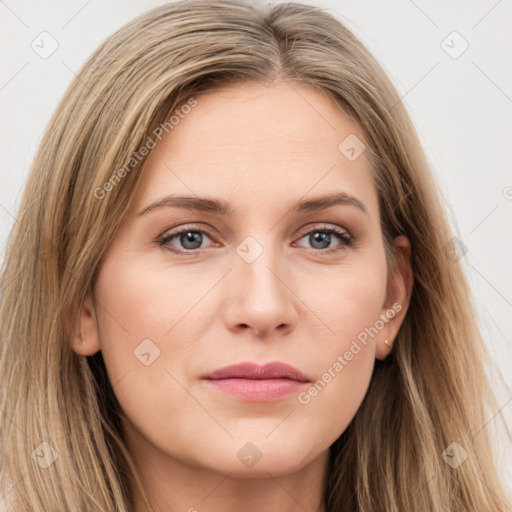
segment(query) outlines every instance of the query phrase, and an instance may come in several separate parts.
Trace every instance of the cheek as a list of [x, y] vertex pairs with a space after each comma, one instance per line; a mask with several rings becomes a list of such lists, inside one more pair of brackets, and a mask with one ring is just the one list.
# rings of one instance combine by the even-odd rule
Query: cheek
[[377, 262], [356, 272], [350, 271], [340, 273], [323, 292], [316, 290], [315, 297], [310, 297], [311, 304], [315, 304], [315, 312], [330, 329], [329, 334], [322, 342], [322, 350], [311, 351], [311, 357], [317, 370], [314, 383], [297, 396], [298, 401], [305, 409], [309, 409], [307, 415], [323, 419], [318, 428], [324, 431], [332, 442], [343, 432], [355, 415], [367, 391], [375, 362], [375, 343], [383, 324], [380, 317], [385, 299], [386, 285], [386, 275], [385, 266]]
[[[380, 316], [386, 297], [387, 271], [384, 248], [381, 244], [370, 248], [340, 267], [326, 287], [327, 292], [323, 295], [317, 290], [317, 306], [319, 314], [332, 331], [322, 345], [322, 350], [313, 352], [318, 370], [315, 383], [297, 397], [304, 408], [310, 408], [309, 415], [322, 418], [322, 427], [332, 442], [346, 429], [356, 413], [367, 392], [374, 366], [376, 341], [383, 326]], [[377, 234], [373, 239], [378, 240]]]
[[[124, 260], [112, 254], [104, 263], [98, 276], [96, 290], [99, 334], [101, 349], [110, 380], [121, 404], [125, 409], [125, 404], [129, 407], [140, 399], [149, 406], [155, 395], [150, 390], [156, 390], [162, 381], [163, 362], [168, 351], [162, 345], [162, 339], [165, 333], [171, 330], [179, 318], [184, 315], [183, 306], [187, 289], [180, 282], [162, 283], [161, 277], [147, 266]], [[176, 294], [172, 288], [179, 289], [180, 293]]]
[[[211, 285], [208, 279], [194, 280], [194, 286], [190, 286], [190, 273], [177, 270], [171, 273], [136, 261], [126, 262], [121, 259], [112, 258], [105, 261], [96, 283], [96, 294], [98, 302], [99, 332], [102, 352], [109, 379], [117, 399], [126, 415], [140, 432], [165, 432], [169, 428], [179, 426], [183, 419], [197, 414], [197, 406], [180, 383], [186, 385], [185, 376], [194, 363], [198, 340], [202, 340], [201, 325], [192, 307]], [[155, 441], [161, 441], [156, 434]], [[170, 418], [176, 420], [175, 426]]]
[[370, 260], [366, 263], [358, 265], [356, 269], [351, 266], [341, 266], [336, 272], [332, 272], [319, 281], [320, 284], [302, 290], [302, 296], [307, 297], [307, 302], [311, 310], [322, 322], [328, 329], [328, 335], [324, 335], [327, 346], [337, 351], [348, 349], [352, 340], [359, 336], [360, 341], [364, 341], [366, 329], [374, 325], [379, 319], [386, 296], [386, 267], [384, 257]]
[[[171, 272], [137, 260], [112, 262], [115, 258], [104, 265], [99, 275], [96, 287], [99, 305], [102, 351], [110, 354], [113, 361], [123, 356], [132, 359], [141, 343], [151, 346], [146, 340], [150, 340], [162, 350], [171, 340], [180, 339], [183, 345], [187, 345], [193, 337], [193, 329], [199, 323], [188, 320], [195, 315], [191, 311], [200, 298], [206, 294], [211, 286], [211, 280], [206, 276], [192, 276], [190, 271], [184, 272], [178, 268]], [[180, 336], [175, 336], [178, 331]]]

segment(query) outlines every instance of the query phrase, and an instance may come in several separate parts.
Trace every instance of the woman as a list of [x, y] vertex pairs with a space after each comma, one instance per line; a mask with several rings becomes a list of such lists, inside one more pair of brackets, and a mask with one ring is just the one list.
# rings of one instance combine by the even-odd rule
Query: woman
[[377, 62], [347, 28], [320, 8], [289, 3], [261, 9], [229, 0], [175, 2], [142, 15], [108, 38], [86, 63], [53, 115], [34, 162], [8, 249], [2, 279], [1, 430], [2, 494], [13, 510], [226, 511], [232, 510], [391, 511], [506, 511], [506, 498], [495, 471], [486, 424], [492, 416], [492, 395], [484, 375], [485, 350], [475, 323], [465, 278], [450, 249], [452, 237], [418, 138], [396, 91]]

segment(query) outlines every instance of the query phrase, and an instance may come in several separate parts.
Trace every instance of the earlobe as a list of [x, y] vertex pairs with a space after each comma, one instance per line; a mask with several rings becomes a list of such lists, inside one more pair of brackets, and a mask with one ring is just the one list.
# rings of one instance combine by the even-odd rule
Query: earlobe
[[395, 239], [394, 254], [396, 262], [396, 268], [395, 272], [388, 281], [386, 299], [382, 315], [389, 320], [385, 325], [377, 340], [376, 349], [376, 358], [381, 359], [385, 359], [391, 352], [398, 332], [405, 318], [409, 305], [413, 287], [413, 275], [411, 261], [411, 249], [409, 239], [405, 236], [400, 236]]
[[71, 332], [72, 340], [72, 348], [79, 356], [91, 356], [98, 352], [101, 348], [96, 312], [94, 303], [91, 294], [87, 294], [81, 306], [74, 324], [76, 328]]

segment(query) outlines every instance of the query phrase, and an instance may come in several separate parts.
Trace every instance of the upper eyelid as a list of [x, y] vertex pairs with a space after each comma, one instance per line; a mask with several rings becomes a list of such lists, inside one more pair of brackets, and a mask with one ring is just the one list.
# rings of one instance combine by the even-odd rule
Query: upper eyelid
[[[312, 248], [312, 249], [304, 248], [313, 254], [323, 254], [327, 257], [333, 255], [340, 254], [348, 249], [357, 245], [357, 239], [345, 228], [328, 223], [319, 224], [303, 228], [299, 233], [294, 235], [294, 245], [300, 240], [310, 233], [317, 231], [331, 231], [339, 241], [339, 245], [325, 250]], [[184, 232], [191, 231], [203, 232], [212, 240], [214, 244], [218, 244], [216, 237], [211, 235], [208, 230], [194, 225], [189, 225], [185, 224], [180, 227], [172, 228], [170, 233], [166, 232], [155, 240], [157, 244], [175, 253], [184, 255], [201, 254], [209, 248], [196, 250], [192, 249], [172, 249], [169, 242]]]
[[342, 231], [352, 237], [351, 233], [347, 228], [330, 223], [326, 222], [322, 222], [310, 225], [309, 225], [302, 229], [297, 232], [300, 233], [308, 233], [315, 230], [319, 231], [326, 230], [338, 231]]
[[[354, 240], [354, 237], [348, 229], [328, 222], [313, 223], [295, 232], [294, 238], [298, 236], [301, 238], [313, 231], [330, 231], [337, 232], [341, 231], [347, 235], [350, 240]], [[203, 226], [192, 224], [185, 224], [182, 226], [178, 226], [165, 231], [158, 239], [163, 239], [172, 238], [185, 231], [194, 231], [203, 232], [213, 240], [217, 238], [210, 232], [211, 231]]]

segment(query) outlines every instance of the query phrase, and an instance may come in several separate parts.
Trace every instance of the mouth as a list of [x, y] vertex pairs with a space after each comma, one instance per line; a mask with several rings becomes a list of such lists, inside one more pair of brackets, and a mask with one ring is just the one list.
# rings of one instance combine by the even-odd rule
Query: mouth
[[309, 378], [297, 369], [285, 363], [273, 362], [262, 366], [252, 363], [243, 363], [225, 367], [202, 376], [203, 381], [218, 391], [231, 395], [244, 401], [263, 402], [276, 401], [298, 392], [307, 384], [311, 382]]

